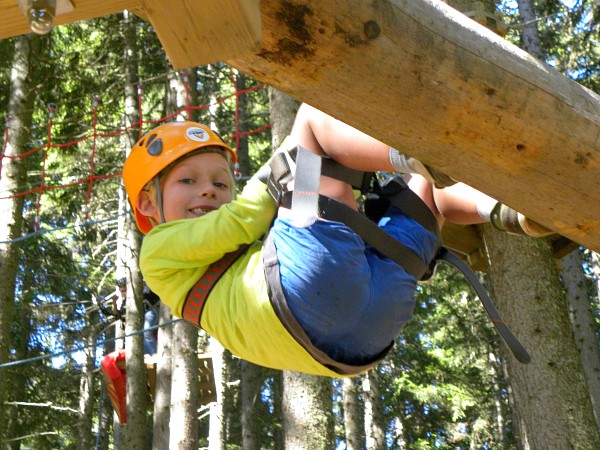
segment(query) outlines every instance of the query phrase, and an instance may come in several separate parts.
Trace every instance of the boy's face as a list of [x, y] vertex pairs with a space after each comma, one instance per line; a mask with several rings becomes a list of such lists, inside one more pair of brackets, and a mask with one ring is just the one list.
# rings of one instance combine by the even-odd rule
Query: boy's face
[[[200, 153], [184, 159], [169, 170], [161, 185], [163, 200], [163, 212], [167, 222], [180, 219], [200, 217], [224, 204], [232, 201], [233, 181], [228, 161], [222, 155], [215, 153]], [[153, 216], [157, 223], [161, 223], [159, 210]]]

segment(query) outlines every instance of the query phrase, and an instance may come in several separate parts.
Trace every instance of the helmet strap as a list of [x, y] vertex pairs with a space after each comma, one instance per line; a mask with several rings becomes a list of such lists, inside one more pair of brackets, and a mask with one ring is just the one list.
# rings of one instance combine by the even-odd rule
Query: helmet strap
[[163, 208], [162, 193], [159, 178], [159, 176], [155, 176], [153, 179], [154, 184], [156, 193], [156, 197], [161, 220], [161, 223], [166, 223], [165, 217], [164, 215]]

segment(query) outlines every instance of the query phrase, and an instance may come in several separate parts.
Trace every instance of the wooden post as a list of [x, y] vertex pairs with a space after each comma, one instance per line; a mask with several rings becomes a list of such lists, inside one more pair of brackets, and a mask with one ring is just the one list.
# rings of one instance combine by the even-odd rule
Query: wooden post
[[243, 57], [249, 53], [259, 52], [262, 37], [261, 30], [260, 0], [185, 0], [175, 1], [153, 0], [141, 0], [144, 6], [145, 14], [153, 25], [173, 65], [180, 68], [207, 64], [230, 58]]

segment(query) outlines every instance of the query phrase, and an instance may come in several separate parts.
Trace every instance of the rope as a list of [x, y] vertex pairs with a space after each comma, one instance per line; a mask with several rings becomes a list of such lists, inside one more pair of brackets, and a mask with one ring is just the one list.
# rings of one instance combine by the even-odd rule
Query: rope
[[124, 213], [119, 215], [115, 215], [108, 218], [94, 221], [88, 221], [81, 224], [60, 228], [55, 228], [40, 230], [27, 234], [11, 240], [0, 241], [0, 245], [3, 244], [13, 244], [38, 235], [71, 229], [79, 228], [104, 223], [115, 220], [119, 217], [128, 213]]
[[150, 331], [159, 328], [169, 326], [184, 319], [175, 319], [168, 322], [139, 330], [129, 334], [117, 337], [103, 340], [103, 341], [93, 344], [83, 345], [59, 352], [20, 360], [18, 360], [0, 364], [0, 369], [22, 365], [69, 354], [91, 348], [96, 348], [111, 342], [142, 334], [146, 331]]
[[93, 112], [92, 128], [93, 130], [93, 141], [91, 154], [90, 159], [90, 172], [88, 189], [86, 194], [85, 205], [85, 220], [89, 220], [89, 202], [91, 195], [93, 187], [94, 174], [95, 164], [95, 156], [97, 145], [97, 126], [98, 100], [98, 96], [94, 94], [93, 107], [94, 107]]

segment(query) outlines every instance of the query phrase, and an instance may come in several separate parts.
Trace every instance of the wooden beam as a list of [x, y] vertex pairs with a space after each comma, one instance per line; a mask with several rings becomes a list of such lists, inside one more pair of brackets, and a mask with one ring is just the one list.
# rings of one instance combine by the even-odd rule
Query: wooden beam
[[[117, 13], [127, 9], [133, 11], [140, 8], [140, 0], [72, 0], [74, 7], [73, 11], [66, 13], [57, 15], [54, 21], [54, 25], [58, 25], [80, 21]], [[2, 11], [2, 20], [0, 24], [0, 39], [3, 39], [29, 33], [30, 31], [28, 23], [16, 0], [0, 0], [0, 11]]]
[[[157, 0], [75, 0], [75, 11], [56, 17], [57, 25], [129, 10], [141, 13], [153, 22], [175, 67], [189, 67], [223, 59], [251, 76], [272, 85], [426, 162], [502, 201], [570, 239], [596, 251], [600, 251], [600, 97], [533, 58], [441, 2], [428, 0], [261, 0], [259, 21], [257, 15], [259, 0], [231, 0], [239, 9], [228, 10], [230, 3], [215, 0], [162, 2]], [[30, 32], [25, 19], [15, 0], [0, 0], [2, 15], [0, 39]], [[263, 45], [251, 51], [261, 25]], [[217, 29], [204, 29], [218, 23]]]
[[241, 57], [260, 51], [261, 41], [261, 25], [260, 0], [182, 0], [178, 1], [150, 0], [142, 0], [147, 17], [153, 25], [173, 65], [179, 68], [191, 67], [190, 61], [194, 61], [194, 65], [204, 65], [231, 58]]
[[[263, 47], [259, 53], [226, 61], [250, 75], [274, 86], [428, 163], [502, 201], [570, 239], [596, 251], [600, 251], [600, 97], [545, 65], [443, 3], [430, 0], [262, 0]], [[198, 63], [191, 48], [183, 67]]]
[[482, 241], [476, 226], [464, 226], [447, 223], [443, 228], [442, 235], [444, 246], [451, 250], [468, 264], [470, 265], [473, 270], [483, 271], [487, 271], [487, 264], [484, 256], [481, 251], [482, 245]]

